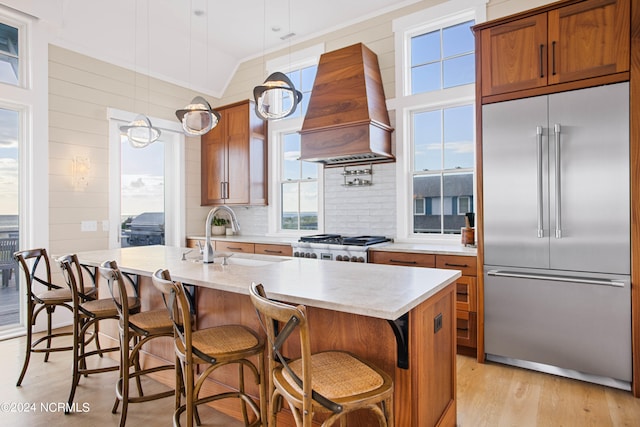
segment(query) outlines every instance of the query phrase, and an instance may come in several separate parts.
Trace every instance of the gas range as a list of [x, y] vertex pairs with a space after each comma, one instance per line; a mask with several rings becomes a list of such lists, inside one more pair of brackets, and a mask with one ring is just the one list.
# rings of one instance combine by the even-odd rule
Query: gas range
[[321, 235], [302, 236], [297, 243], [292, 244], [294, 258], [295, 257], [314, 258], [318, 259], [354, 262], [368, 262], [368, 250], [373, 247], [378, 247], [387, 244], [393, 240], [383, 236], [343, 236], [336, 234], [319, 234]]

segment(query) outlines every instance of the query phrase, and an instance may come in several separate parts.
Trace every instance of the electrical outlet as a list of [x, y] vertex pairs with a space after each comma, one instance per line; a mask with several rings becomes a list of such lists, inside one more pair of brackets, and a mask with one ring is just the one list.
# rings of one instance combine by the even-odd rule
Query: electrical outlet
[[442, 322], [443, 318], [442, 313], [439, 313], [434, 319], [434, 333], [436, 333], [441, 329], [442, 329], [443, 324]]
[[94, 221], [82, 221], [81, 224], [81, 231], [84, 232], [88, 232], [97, 231], [97, 221], [93, 220]]

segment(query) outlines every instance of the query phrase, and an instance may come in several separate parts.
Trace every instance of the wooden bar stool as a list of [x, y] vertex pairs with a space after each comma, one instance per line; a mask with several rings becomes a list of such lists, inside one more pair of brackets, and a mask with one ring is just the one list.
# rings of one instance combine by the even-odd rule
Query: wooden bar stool
[[[245, 426], [266, 426], [266, 379], [264, 365], [264, 340], [252, 330], [242, 325], [225, 325], [192, 331], [192, 315], [186, 291], [182, 283], [171, 281], [169, 272], [165, 270], [157, 270], [152, 277], [153, 283], [164, 295], [168, 310], [173, 321], [175, 334], [175, 351], [182, 367], [183, 380], [177, 379], [176, 387], [177, 403], [181, 403], [178, 393], [180, 382], [185, 384], [186, 404], [178, 406], [174, 414], [174, 426], [180, 426], [180, 414], [186, 411], [187, 426], [192, 427], [194, 418], [199, 426], [201, 423], [196, 406], [221, 399], [238, 398], [242, 404], [241, 408]], [[229, 364], [238, 364], [239, 390], [202, 397], [199, 394], [208, 376], [218, 368]], [[244, 373], [245, 368], [252, 372], [259, 387], [259, 407], [245, 391]], [[195, 380], [195, 365], [207, 365]], [[255, 419], [250, 422], [247, 406], [252, 410]], [[253, 357], [257, 358], [257, 365], [249, 359]]]
[[[119, 351], [119, 346], [102, 349], [99, 340], [99, 322], [108, 319], [119, 319], [119, 312], [112, 297], [99, 299], [87, 294], [82, 267], [76, 255], [72, 254], [58, 258], [57, 261], [62, 271], [72, 296], [74, 336], [73, 349], [73, 361], [72, 384], [68, 400], [68, 409], [72, 405], [78, 383], [82, 375], [93, 374], [120, 370], [119, 364], [96, 368], [87, 368], [87, 359], [96, 356], [102, 357], [104, 353]], [[130, 313], [140, 312], [140, 302], [136, 295], [128, 298], [128, 309]], [[91, 341], [95, 342], [96, 350], [87, 351], [87, 347]]]
[[[327, 351], [311, 354], [309, 326], [306, 315], [306, 309], [304, 305], [293, 306], [268, 299], [262, 285], [253, 283], [250, 290], [250, 297], [266, 330], [269, 347], [268, 357], [272, 386], [270, 427], [275, 427], [281, 397], [286, 400], [293, 413], [297, 427], [311, 427], [314, 413], [323, 413], [329, 415], [321, 425], [329, 427], [339, 420], [342, 426], [346, 420], [342, 417], [355, 410], [366, 408], [374, 413], [381, 426], [394, 426], [393, 403], [393, 381], [387, 373], [352, 354], [342, 351]], [[289, 360], [281, 354], [280, 349], [297, 327], [299, 331], [301, 357], [294, 360]], [[276, 326], [281, 323], [281, 329]]]
[[[143, 369], [140, 364], [139, 358], [142, 347], [151, 340], [163, 337], [173, 337], [173, 324], [165, 309], [149, 311], [133, 312], [124, 307], [122, 302], [129, 300], [127, 288], [124, 277], [115, 261], [106, 261], [99, 268], [100, 275], [106, 279], [108, 287], [118, 312], [120, 352], [120, 376], [116, 386], [116, 399], [111, 413], [116, 413], [120, 402], [122, 402], [122, 407], [120, 419], [120, 427], [125, 426], [128, 407], [129, 403], [139, 403], [163, 398], [175, 395], [172, 390], [145, 395], [142, 388], [141, 376], [171, 369], [180, 369], [176, 364], [169, 364], [151, 367]], [[131, 396], [130, 383], [131, 379], [135, 379], [138, 392], [138, 396]]]
[[[40, 248], [15, 252], [14, 256], [24, 273], [27, 309], [27, 330], [25, 358], [22, 370], [15, 386], [20, 386], [25, 376], [32, 353], [45, 353], [44, 362], [48, 361], [50, 353], [55, 352], [72, 350], [73, 346], [64, 346], [52, 347], [52, 339], [72, 335], [73, 332], [52, 333], [52, 315], [57, 307], [63, 307], [73, 312], [71, 291], [52, 283], [50, 261], [46, 249]], [[36, 323], [37, 317], [44, 309], [47, 319], [47, 328], [46, 335], [33, 342], [33, 327]], [[44, 290], [38, 290], [36, 284], [44, 285]], [[39, 345], [46, 342], [45, 346]], [[31, 267], [28, 266], [31, 261]]]

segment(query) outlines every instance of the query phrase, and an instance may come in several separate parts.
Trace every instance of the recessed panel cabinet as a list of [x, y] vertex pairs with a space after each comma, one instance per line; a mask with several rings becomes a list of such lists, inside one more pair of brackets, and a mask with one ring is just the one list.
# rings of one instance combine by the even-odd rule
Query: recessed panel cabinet
[[202, 206], [211, 205], [267, 205], [267, 153], [266, 122], [258, 118], [254, 112], [253, 102], [248, 100], [215, 109], [222, 115], [217, 127], [201, 137], [201, 202]]
[[371, 263], [431, 268], [452, 269], [461, 270], [462, 276], [456, 281], [456, 287], [457, 349], [458, 353], [476, 356], [477, 338], [477, 284], [476, 280], [477, 260], [476, 256], [467, 256], [436, 254], [404, 252], [393, 252], [370, 250], [369, 255]]
[[476, 26], [476, 31], [480, 31], [482, 97], [577, 81], [629, 71], [630, 33], [630, 0], [584, 0], [553, 9], [551, 5], [541, 9], [540, 13], [526, 12], [520, 19], [510, 18]]

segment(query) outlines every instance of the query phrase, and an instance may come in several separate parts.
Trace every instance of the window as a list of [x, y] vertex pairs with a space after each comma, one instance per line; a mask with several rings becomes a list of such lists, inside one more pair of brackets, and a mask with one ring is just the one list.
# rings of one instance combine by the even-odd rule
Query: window
[[[310, 96], [317, 71], [317, 65], [313, 65], [285, 73], [290, 78], [296, 89], [302, 93], [302, 100], [294, 113], [290, 116], [288, 118], [304, 117], [308, 108]], [[292, 102], [291, 98], [286, 101]]]
[[12, 254], [19, 249], [19, 215], [20, 199], [19, 146], [25, 144], [20, 141], [22, 133], [20, 129], [21, 125], [21, 111], [0, 107], [0, 159], [0, 256], [0, 263], [2, 279], [2, 287], [6, 288], [3, 297], [3, 314], [0, 318], [0, 331], [20, 324], [21, 314], [19, 293], [20, 285], [20, 272], [17, 262], [13, 261]]
[[[413, 199], [427, 198], [431, 199], [431, 214], [426, 218], [414, 218], [413, 233], [437, 233], [442, 234], [459, 233], [464, 224], [464, 217], [460, 215], [472, 210], [469, 201], [473, 198], [474, 181], [473, 177], [474, 165], [474, 106], [473, 104], [447, 108], [412, 113], [413, 131], [412, 135], [413, 157]], [[463, 206], [464, 212], [460, 212], [460, 206]]]
[[398, 238], [418, 239], [458, 234], [465, 225], [465, 214], [474, 211], [475, 187], [475, 44], [471, 27], [484, 19], [486, 13], [485, 0], [452, 0], [395, 20], [393, 24], [396, 42], [397, 93], [401, 95], [391, 105], [399, 112], [397, 116], [403, 125], [397, 125], [398, 157], [403, 160], [397, 172], [398, 194], [406, 194], [406, 197], [398, 197]]
[[473, 20], [411, 37], [410, 47], [411, 57], [411, 93], [414, 94], [473, 83], [475, 79], [474, 64], [475, 60], [473, 35], [470, 29], [474, 22]]
[[281, 175], [280, 180], [281, 210], [280, 230], [318, 230], [318, 164], [298, 160], [300, 153], [300, 136], [297, 132], [283, 133], [282, 152], [281, 156], [282, 162]]
[[277, 70], [285, 73], [303, 96], [302, 100], [295, 112], [290, 116], [280, 120], [269, 121], [270, 154], [270, 197], [272, 201], [268, 209], [269, 233], [293, 235], [310, 234], [323, 228], [322, 201], [322, 167], [317, 163], [300, 161], [301, 145], [300, 130], [307, 111], [316, 74], [319, 57], [324, 51], [324, 45], [315, 45], [286, 56], [269, 61], [266, 66], [269, 73]]
[[0, 22], [0, 82], [15, 85], [19, 85], [20, 81], [19, 43], [19, 32], [18, 28]]

